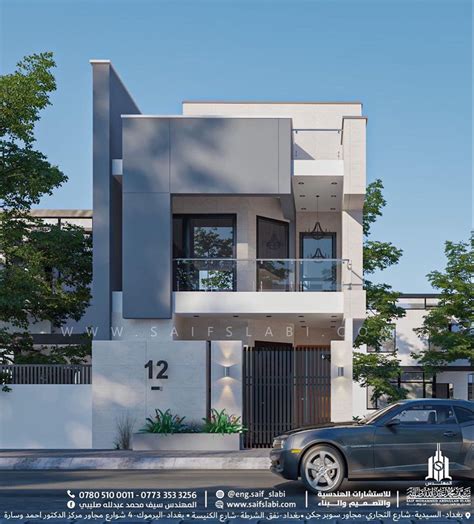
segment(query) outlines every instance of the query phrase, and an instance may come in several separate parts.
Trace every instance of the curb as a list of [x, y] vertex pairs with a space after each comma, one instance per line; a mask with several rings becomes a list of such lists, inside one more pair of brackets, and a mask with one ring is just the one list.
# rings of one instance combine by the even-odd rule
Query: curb
[[0, 458], [0, 470], [105, 470], [188, 470], [268, 470], [270, 466], [270, 459], [265, 457], [208, 457], [189, 456], [185, 457], [52, 457], [10, 457]]

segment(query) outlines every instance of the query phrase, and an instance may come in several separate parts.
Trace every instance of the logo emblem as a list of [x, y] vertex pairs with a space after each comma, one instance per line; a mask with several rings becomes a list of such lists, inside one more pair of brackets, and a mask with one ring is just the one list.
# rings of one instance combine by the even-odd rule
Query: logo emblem
[[440, 448], [439, 442], [437, 445], [437, 449], [434, 456], [428, 458], [428, 474], [425, 478], [425, 480], [434, 479], [435, 481], [450, 480], [452, 479], [449, 473], [449, 459], [443, 455]]

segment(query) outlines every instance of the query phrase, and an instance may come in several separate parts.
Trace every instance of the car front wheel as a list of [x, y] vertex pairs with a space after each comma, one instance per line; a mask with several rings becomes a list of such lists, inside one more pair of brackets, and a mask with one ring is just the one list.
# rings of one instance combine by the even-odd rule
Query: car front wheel
[[319, 491], [324, 492], [336, 491], [341, 484], [344, 478], [344, 461], [340, 452], [330, 446], [320, 445], [316, 445], [307, 452], [304, 457], [301, 466], [301, 477], [303, 482], [308, 489], [315, 493]]

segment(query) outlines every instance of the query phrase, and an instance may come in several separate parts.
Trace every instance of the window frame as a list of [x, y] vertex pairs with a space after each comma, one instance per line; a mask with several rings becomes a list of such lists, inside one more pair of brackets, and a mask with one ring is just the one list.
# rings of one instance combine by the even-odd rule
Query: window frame
[[[183, 249], [185, 256], [181, 258], [191, 258], [190, 253], [192, 244], [190, 224], [191, 220], [197, 218], [197, 219], [210, 218], [229, 218], [232, 220], [233, 238], [232, 249], [233, 253], [232, 257], [227, 257], [230, 259], [236, 259], [237, 233], [237, 214], [235, 213], [173, 213], [172, 218], [173, 224], [175, 218], [183, 220], [183, 240], [185, 245]], [[173, 257], [173, 259], [179, 258], [181, 257]], [[174, 229], [173, 232], [173, 241], [174, 239]]]
[[[173, 245], [172, 249], [173, 253], [172, 261], [173, 271], [173, 291], [179, 291], [176, 287], [177, 278], [176, 269], [176, 260], [213, 260], [227, 259], [232, 262], [232, 289], [224, 289], [214, 290], [211, 292], [228, 291], [235, 292], [237, 288], [236, 248], [237, 248], [237, 213], [172, 213], [172, 233]], [[232, 257], [206, 257], [208, 258], [190, 257], [193, 248], [192, 229], [191, 224], [193, 219], [204, 219], [207, 218], [226, 218], [231, 219], [233, 233], [232, 244]], [[182, 241], [183, 245], [181, 250], [184, 256], [180, 257], [174, 257], [175, 248], [174, 241], [174, 226], [175, 220], [181, 220], [182, 234]], [[207, 290], [187, 290], [202, 292]]]

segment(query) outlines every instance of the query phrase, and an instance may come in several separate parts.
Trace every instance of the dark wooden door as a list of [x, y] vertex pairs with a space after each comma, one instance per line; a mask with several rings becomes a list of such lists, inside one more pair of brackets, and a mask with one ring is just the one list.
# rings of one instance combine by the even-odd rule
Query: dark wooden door
[[330, 422], [330, 363], [328, 357], [331, 348], [324, 346], [310, 346], [293, 348], [290, 344], [266, 345], [257, 342], [255, 347], [244, 347], [243, 362], [243, 423], [248, 429], [244, 436], [245, 448], [270, 447], [274, 437], [296, 427], [327, 422]]

